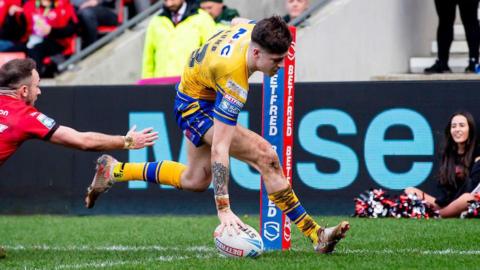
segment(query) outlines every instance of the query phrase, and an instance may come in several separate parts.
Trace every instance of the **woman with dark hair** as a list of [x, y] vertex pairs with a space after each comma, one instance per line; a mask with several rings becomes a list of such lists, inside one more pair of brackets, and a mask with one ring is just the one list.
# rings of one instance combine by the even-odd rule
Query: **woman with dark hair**
[[452, 114], [445, 129], [445, 142], [442, 152], [439, 176], [439, 188], [441, 192], [440, 196], [434, 197], [426, 193], [419, 189], [412, 187], [405, 189], [405, 193], [415, 193], [419, 198], [423, 198], [427, 203], [439, 211], [440, 217], [457, 217], [468, 208], [468, 201], [474, 200], [473, 192], [479, 184], [480, 174], [480, 152], [477, 147], [476, 142], [476, 126], [473, 116], [468, 112], [462, 111]]

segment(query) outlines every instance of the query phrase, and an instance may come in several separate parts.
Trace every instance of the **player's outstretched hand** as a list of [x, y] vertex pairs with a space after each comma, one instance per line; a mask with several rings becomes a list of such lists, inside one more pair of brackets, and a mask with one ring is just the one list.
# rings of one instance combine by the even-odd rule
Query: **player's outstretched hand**
[[154, 132], [152, 127], [146, 128], [141, 131], [136, 131], [136, 125], [134, 125], [128, 132], [125, 137], [126, 137], [126, 140], [131, 140], [130, 142], [126, 142], [129, 144], [127, 148], [132, 149], [140, 149], [145, 147], [154, 145], [156, 140], [158, 139], [158, 132]]
[[239, 234], [240, 232], [240, 227], [245, 227], [245, 224], [230, 210], [232, 209], [227, 209], [223, 210], [219, 210], [218, 212], [218, 216], [222, 227], [218, 233], [223, 234], [223, 232], [226, 228], [228, 234], [231, 236], [234, 233]]

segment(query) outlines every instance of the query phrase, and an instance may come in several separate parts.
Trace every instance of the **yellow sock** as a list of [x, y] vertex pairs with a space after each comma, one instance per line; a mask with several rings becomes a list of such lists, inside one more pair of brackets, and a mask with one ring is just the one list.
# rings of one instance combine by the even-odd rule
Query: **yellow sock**
[[114, 168], [113, 172], [114, 180], [118, 182], [128, 181], [133, 180], [144, 180], [143, 175], [143, 170], [145, 166], [148, 163], [117, 163]]
[[137, 163], [117, 163], [113, 170], [114, 180], [119, 182], [135, 180], [141, 180], [149, 182], [169, 185], [181, 189], [181, 175], [186, 168], [186, 166], [180, 163], [171, 161], [163, 161], [159, 162]]
[[268, 195], [269, 199], [281, 210], [289, 217], [292, 222], [294, 222], [301, 232], [306, 236], [314, 243], [318, 243], [318, 238], [317, 231], [321, 228], [311, 217], [302, 206], [299, 201], [297, 197], [290, 186], [286, 189]]
[[[160, 168], [157, 174], [156, 173], [157, 178], [155, 181], [162, 184], [166, 184], [178, 188], [176, 189], [181, 189], [181, 175], [183, 172], [187, 167], [184, 165], [180, 163], [171, 161], [163, 161], [160, 165], [159, 164]], [[149, 181], [148, 178], [147, 181]]]

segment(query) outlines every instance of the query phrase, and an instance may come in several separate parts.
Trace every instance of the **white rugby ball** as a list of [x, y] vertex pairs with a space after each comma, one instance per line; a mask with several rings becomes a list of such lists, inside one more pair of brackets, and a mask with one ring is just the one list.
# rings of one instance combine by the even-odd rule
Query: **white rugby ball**
[[260, 256], [263, 252], [264, 247], [263, 242], [259, 234], [255, 229], [250, 226], [246, 224], [246, 227], [239, 227], [240, 234], [237, 235], [235, 231], [231, 228], [232, 234], [231, 236], [227, 231], [226, 227], [221, 235], [220, 232], [221, 225], [217, 226], [213, 234], [214, 238], [214, 242], [217, 249], [221, 254], [230, 257], [240, 258], [243, 257], [249, 257], [254, 258]]

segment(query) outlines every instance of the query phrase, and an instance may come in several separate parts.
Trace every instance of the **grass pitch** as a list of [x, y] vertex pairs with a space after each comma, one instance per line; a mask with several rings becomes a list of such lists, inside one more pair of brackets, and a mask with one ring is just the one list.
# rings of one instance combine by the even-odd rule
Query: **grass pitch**
[[[333, 255], [321, 255], [314, 253], [311, 244], [294, 228], [292, 238], [292, 250], [284, 252], [269, 252], [256, 259], [228, 259], [219, 256], [215, 249], [211, 235], [218, 223], [217, 216], [150, 216], [146, 217], [126, 216], [95, 216], [75, 217], [53, 216], [0, 216], [0, 244], [7, 250], [7, 257], [0, 260], [0, 269], [246, 269], [250, 270], [259, 269], [411, 269], [478, 269], [480, 250], [480, 220], [427, 220], [365, 219], [341, 217], [316, 217], [317, 221], [331, 226], [343, 219], [350, 220], [351, 226], [347, 238], [341, 241]], [[243, 216], [243, 221], [258, 229], [258, 216], [249, 217]]]

